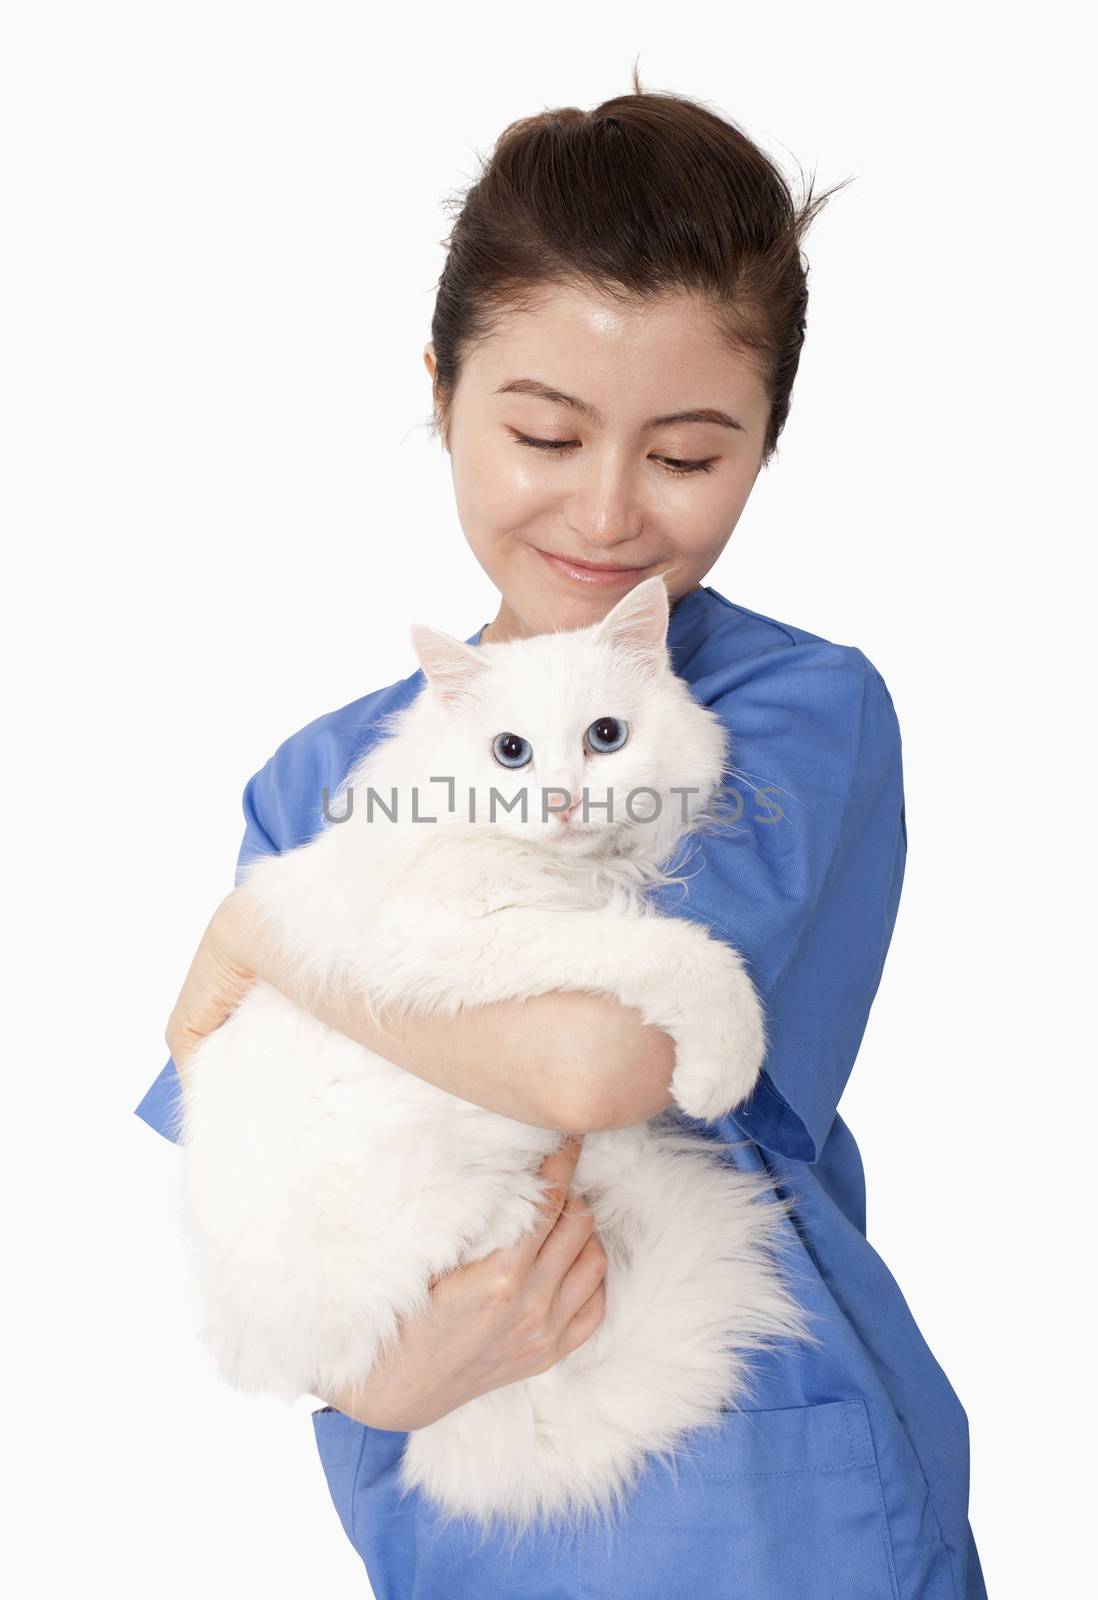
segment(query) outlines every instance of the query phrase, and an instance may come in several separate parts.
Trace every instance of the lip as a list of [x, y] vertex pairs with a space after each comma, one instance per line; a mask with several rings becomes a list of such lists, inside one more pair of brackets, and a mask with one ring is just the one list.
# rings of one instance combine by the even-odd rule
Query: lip
[[537, 547], [531, 547], [555, 570], [577, 582], [591, 586], [613, 587], [622, 585], [649, 569], [645, 566], [611, 566], [592, 564], [558, 556]]

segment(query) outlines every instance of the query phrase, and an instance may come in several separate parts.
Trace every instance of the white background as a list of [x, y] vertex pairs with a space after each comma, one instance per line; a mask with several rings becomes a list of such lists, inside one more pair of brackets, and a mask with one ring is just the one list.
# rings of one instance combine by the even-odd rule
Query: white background
[[920, 5], [480, 6], [375, 14], [355, 4], [38, 4], [5, 9], [0, 46], [2, 348], [7, 940], [2, 1139], [8, 1313], [6, 1560], [18, 1563], [17, 1594], [67, 1594], [102, 1576], [117, 1596], [365, 1594], [365, 1576], [328, 1499], [308, 1416], [219, 1387], [192, 1333], [175, 1222], [177, 1151], [132, 1114], [166, 1057], [162, 1029], [204, 923], [233, 880], [243, 783], [285, 737], [312, 718], [413, 670], [407, 623], [422, 618], [466, 637], [495, 613], [495, 597], [461, 538], [444, 452], [428, 438], [429, 386], [421, 361], [448, 222], [441, 206], [514, 117], [628, 92], [634, 56], [645, 86], [700, 97], [824, 186], [856, 174], [809, 234], [811, 325], [789, 426], [710, 582], [734, 601], [865, 651], [889, 683], [903, 728], [910, 852], [896, 935], [843, 1113], [861, 1144], [869, 1186], [869, 1231], [970, 1415], [973, 1520], [992, 1599], [1078, 1593], [1091, 1508], [1083, 1496], [1084, 1398], [1091, 1387], [1077, 1283], [1088, 1244], [1075, 1219], [1091, 1195], [1086, 867], [1092, 830], [1083, 587], [1093, 372], [1093, 150], [1084, 148], [1082, 50], [1065, 6]]

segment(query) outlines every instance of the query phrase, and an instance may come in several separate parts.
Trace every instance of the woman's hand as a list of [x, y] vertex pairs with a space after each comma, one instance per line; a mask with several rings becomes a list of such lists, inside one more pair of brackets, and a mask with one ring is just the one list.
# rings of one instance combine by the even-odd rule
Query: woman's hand
[[401, 1432], [422, 1428], [484, 1393], [545, 1371], [589, 1338], [604, 1319], [606, 1255], [595, 1234], [592, 1211], [568, 1192], [583, 1140], [580, 1136], [568, 1139], [542, 1162], [540, 1174], [552, 1183], [539, 1208], [537, 1223], [517, 1245], [447, 1273], [434, 1283], [428, 1307], [404, 1326], [399, 1342], [378, 1360], [365, 1382], [327, 1402], [363, 1425]]
[[165, 1038], [180, 1074], [187, 1059], [206, 1036], [220, 1026], [240, 1003], [256, 975], [242, 960], [245, 922], [242, 914], [240, 891], [235, 889], [217, 908], [203, 936], [166, 1027]]

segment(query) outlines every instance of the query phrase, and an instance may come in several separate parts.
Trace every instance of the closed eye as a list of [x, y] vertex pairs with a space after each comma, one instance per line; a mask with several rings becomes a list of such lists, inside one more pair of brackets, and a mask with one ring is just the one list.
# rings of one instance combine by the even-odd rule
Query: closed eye
[[[684, 460], [673, 458], [652, 457], [673, 475], [681, 476], [713, 471], [717, 463], [717, 458], [709, 458], [702, 460]], [[549, 454], [563, 455], [581, 447], [579, 441], [551, 441], [537, 439], [512, 430], [512, 435], [516, 442], [525, 447], [536, 449]]]

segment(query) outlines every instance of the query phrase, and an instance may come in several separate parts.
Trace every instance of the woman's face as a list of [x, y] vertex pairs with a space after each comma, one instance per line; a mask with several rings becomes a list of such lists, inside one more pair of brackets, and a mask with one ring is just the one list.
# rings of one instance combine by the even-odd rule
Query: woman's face
[[[625, 307], [591, 291], [557, 288], [543, 292], [533, 310], [509, 313], [497, 330], [465, 359], [445, 429], [461, 526], [478, 561], [502, 596], [500, 612], [483, 637], [494, 641], [592, 625], [643, 578], [665, 572], [671, 602], [698, 586], [729, 540], [760, 470], [770, 407], [762, 381], [743, 358], [727, 351], [704, 304], [685, 295]], [[424, 351], [428, 371], [434, 376], [433, 345]]]

